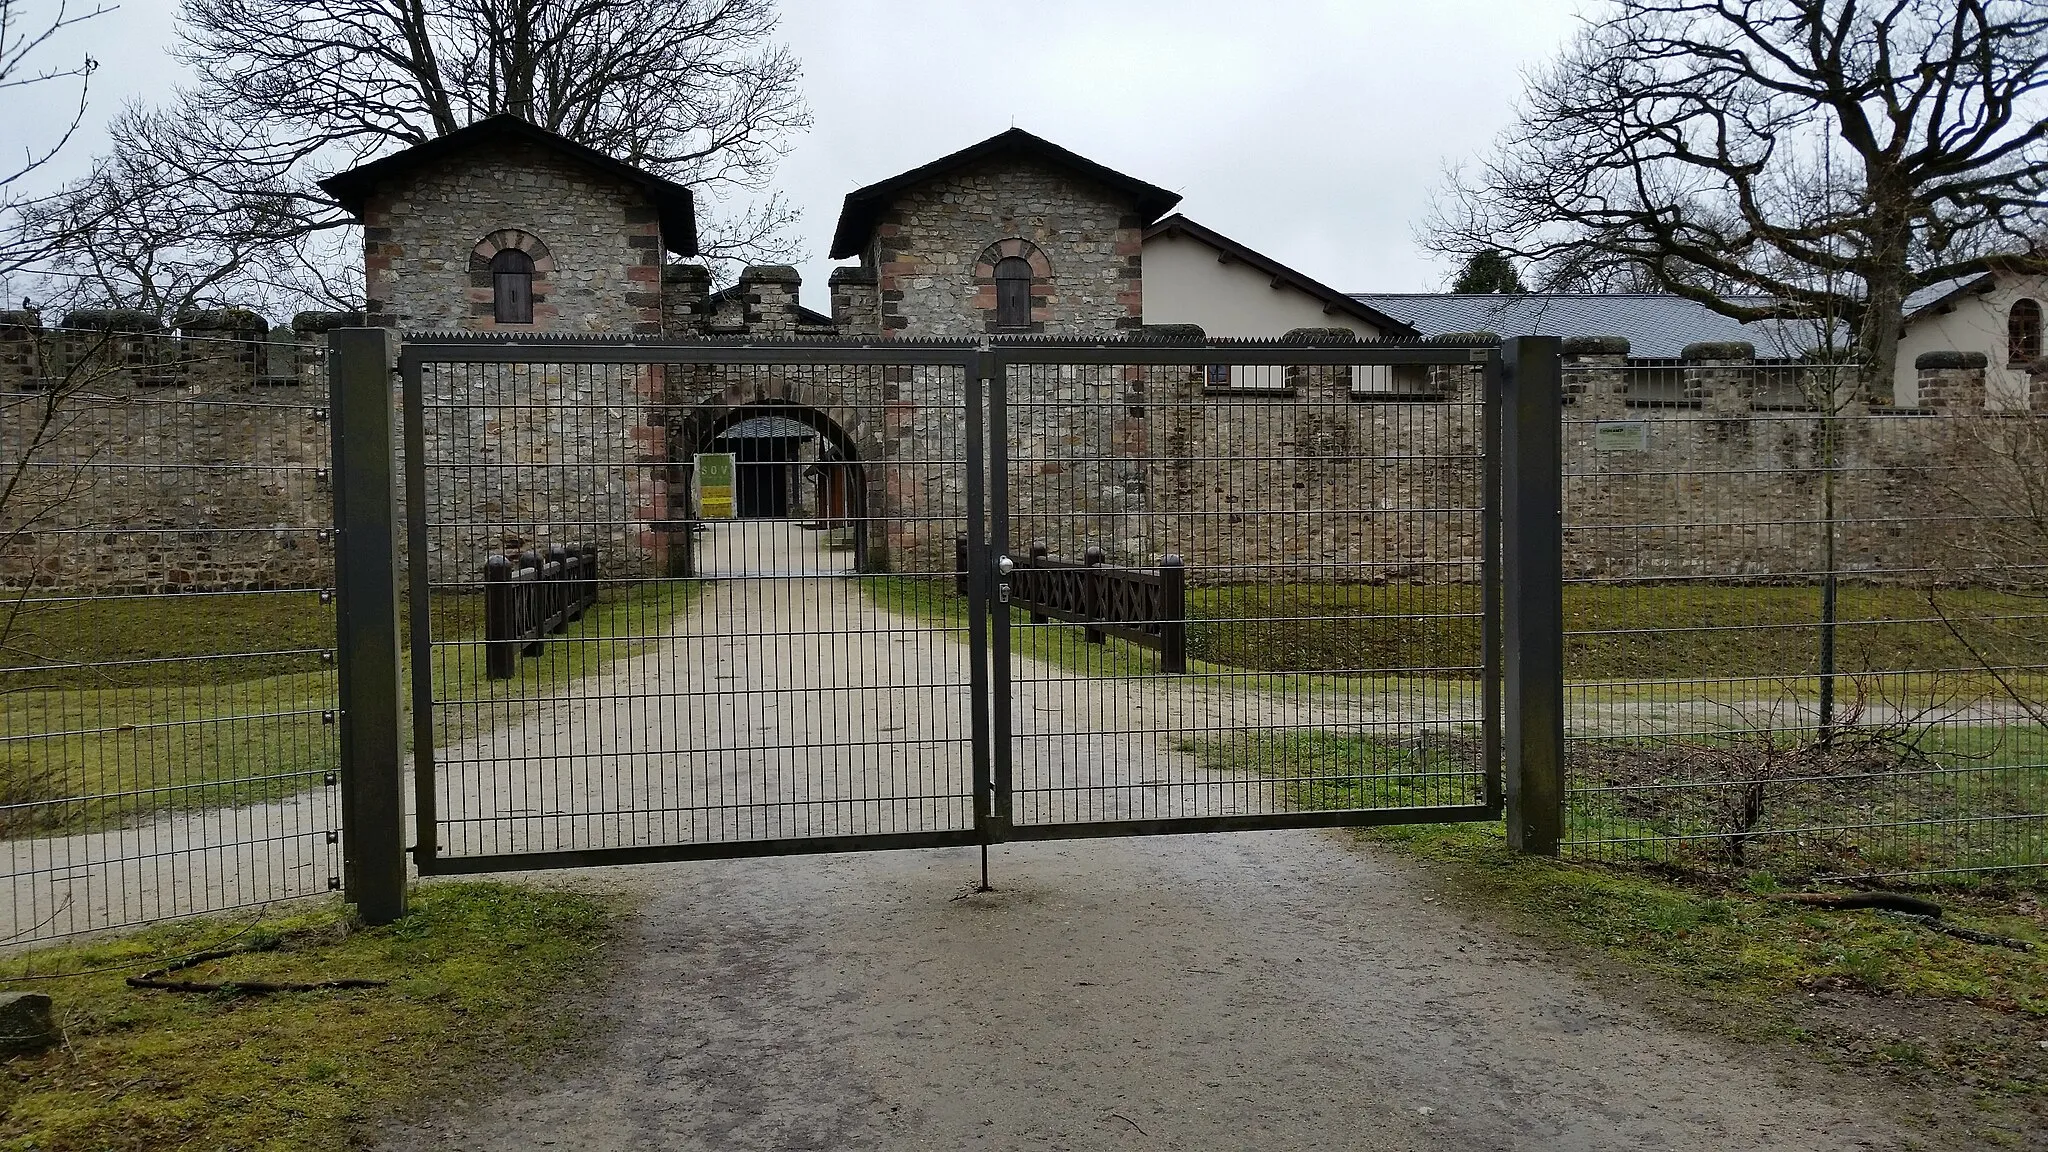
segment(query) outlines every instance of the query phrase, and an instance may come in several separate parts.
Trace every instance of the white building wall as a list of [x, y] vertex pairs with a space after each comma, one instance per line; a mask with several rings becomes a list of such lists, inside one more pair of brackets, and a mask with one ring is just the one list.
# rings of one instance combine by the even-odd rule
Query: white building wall
[[[1145, 240], [1143, 248], [1144, 293], [1143, 312], [1145, 324], [1196, 324], [1211, 338], [1276, 339], [1298, 328], [1344, 328], [1355, 332], [1360, 340], [1380, 340], [1381, 330], [1368, 322], [1342, 312], [1325, 312], [1322, 300], [1291, 286], [1274, 286], [1272, 276], [1222, 253], [1190, 235], [1163, 232]], [[1279, 379], [1264, 379], [1259, 368], [1233, 369], [1232, 387], [1255, 387], [1281, 384]], [[1365, 391], [1386, 384], [1371, 377], [1386, 374], [1386, 369], [1357, 368], [1353, 387]]]
[[2023, 365], [2012, 365], [2008, 359], [2008, 316], [2013, 304], [2023, 298], [2032, 298], [2048, 310], [2048, 277], [2000, 277], [1990, 291], [1980, 294], [1968, 293], [1950, 302], [1951, 311], [1928, 313], [1909, 323], [1900, 343], [1895, 379], [1895, 401], [1902, 406], [1918, 405], [1916, 356], [1929, 351], [1979, 352], [1987, 356], [1986, 384], [1988, 405], [1996, 407], [2023, 407], [2027, 402], [2028, 376]]

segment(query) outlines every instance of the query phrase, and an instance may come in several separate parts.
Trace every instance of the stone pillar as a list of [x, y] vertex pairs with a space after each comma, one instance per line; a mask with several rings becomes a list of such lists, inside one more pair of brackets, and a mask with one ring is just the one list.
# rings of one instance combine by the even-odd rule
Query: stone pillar
[[[1453, 402], [1475, 393], [1482, 385], [1483, 365], [1474, 363], [1457, 364], [1436, 364], [1428, 366], [1425, 393]], [[1502, 339], [1495, 333], [1481, 330], [1467, 333], [1446, 333], [1432, 339], [1437, 343], [1499, 345]]]
[[1586, 336], [1567, 339], [1562, 343], [1564, 404], [1572, 409], [1573, 419], [1618, 419], [1625, 411], [1626, 365], [1630, 344], [1626, 338], [1613, 336]]
[[262, 368], [263, 347], [270, 325], [262, 317], [244, 309], [224, 309], [187, 314], [179, 319], [181, 372], [184, 384], [212, 388], [237, 388], [253, 385]]
[[1680, 356], [1685, 363], [1683, 401], [1698, 404], [1707, 412], [1725, 415], [1746, 414], [1750, 409], [1755, 383], [1755, 352], [1753, 344], [1733, 340], [1729, 342], [1703, 342], [1686, 345]]
[[796, 335], [799, 324], [799, 305], [800, 275], [794, 267], [783, 265], [748, 266], [740, 274], [737, 293], [744, 307], [745, 329], [748, 335], [772, 338], [788, 338]]
[[325, 388], [328, 384], [326, 353], [328, 333], [338, 328], [366, 326], [366, 314], [359, 312], [306, 311], [298, 313], [292, 318], [291, 333], [295, 349], [296, 374], [301, 385]]
[[[1295, 390], [1299, 400], [1304, 402], [1329, 403], [1349, 400], [1353, 374], [1351, 366], [1335, 365], [1288, 365], [1285, 370], [1285, 380], [1288, 387]], [[1282, 336], [1282, 343], [1326, 346], [1358, 343], [1356, 333], [1347, 328], [1296, 328]]]
[[876, 278], [872, 268], [863, 265], [835, 268], [830, 275], [831, 315], [840, 332], [846, 335], [877, 335], [881, 330]]
[[44, 334], [39, 313], [31, 310], [0, 311], [0, 393], [16, 393], [38, 390], [44, 386]]
[[690, 338], [704, 336], [710, 277], [709, 270], [701, 265], [687, 264], [668, 264], [662, 268], [662, 320], [663, 334], [673, 338]]
[[1930, 351], [1919, 355], [1915, 360], [1917, 401], [1918, 406], [1950, 413], [1984, 410], [1986, 402], [1986, 380], [1987, 356], [1980, 352]]
[[136, 309], [76, 310], [65, 317], [54, 364], [45, 364], [47, 374], [81, 384], [90, 382], [97, 388], [174, 383], [176, 357], [164, 325], [149, 314]]

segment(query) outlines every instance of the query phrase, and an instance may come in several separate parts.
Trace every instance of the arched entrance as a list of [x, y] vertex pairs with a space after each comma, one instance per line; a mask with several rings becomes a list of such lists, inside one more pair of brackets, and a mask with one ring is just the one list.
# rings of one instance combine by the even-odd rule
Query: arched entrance
[[[840, 423], [819, 409], [787, 399], [758, 399], [743, 403], [690, 407], [671, 427], [671, 507], [681, 510], [679, 546], [670, 550], [676, 575], [730, 575], [799, 570], [814, 573], [869, 571], [868, 477], [859, 443]], [[730, 454], [734, 465], [733, 516], [709, 517], [699, 505], [695, 470], [700, 453]], [[706, 540], [723, 532], [725, 541]]]

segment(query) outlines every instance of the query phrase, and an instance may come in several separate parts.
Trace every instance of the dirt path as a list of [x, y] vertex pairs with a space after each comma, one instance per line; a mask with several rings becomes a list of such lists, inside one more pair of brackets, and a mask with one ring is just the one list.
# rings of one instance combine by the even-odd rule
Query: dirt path
[[975, 866], [970, 850], [655, 866], [578, 874], [576, 884], [636, 888], [650, 898], [624, 951], [623, 971], [590, 1010], [606, 1025], [599, 1057], [382, 1133], [390, 1152], [470, 1150], [1123, 1149], [1894, 1149], [1914, 1146], [1857, 1100], [1835, 1100], [1769, 1072], [1771, 1063], [1668, 1028], [1607, 996], [1529, 949], [1430, 901], [1416, 879], [1333, 833], [1294, 832], [1007, 846], [996, 851], [997, 893], [962, 895]]

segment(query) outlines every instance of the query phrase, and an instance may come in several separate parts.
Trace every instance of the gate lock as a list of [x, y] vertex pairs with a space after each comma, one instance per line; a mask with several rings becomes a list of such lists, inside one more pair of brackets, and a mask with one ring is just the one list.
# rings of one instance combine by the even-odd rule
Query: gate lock
[[1007, 604], [1010, 600], [1010, 586], [1007, 578], [1015, 571], [1015, 562], [1007, 555], [998, 556], [996, 561], [997, 583], [997, 602]]

